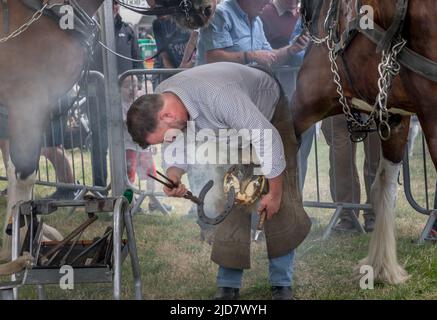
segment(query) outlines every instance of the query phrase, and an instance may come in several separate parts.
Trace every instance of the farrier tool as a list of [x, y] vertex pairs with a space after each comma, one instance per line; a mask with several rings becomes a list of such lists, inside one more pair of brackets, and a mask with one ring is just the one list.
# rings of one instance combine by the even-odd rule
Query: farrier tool
[[[192, 192], [188, 191], [183, 198], [190, 200], [198, 206], [198, 216], [201, 221], [207, 224], [212, 225], [216, 225], [220, 223], [228, 216], [232, 209], [234, 204], [235, 198], [235, 192], [233, 187], [227, 194], [228, 199], [223, 212], [214, 218], [211, 218], [206, 215], [204, 211], [204, 200], [206, 195], [213, 186], [214, 182], [210, 179], [202, 189], [198, 197], [194, 196]], [[169, 188], [170, 189], [178, 188], [178, 184], [174, 183], [171, 179], [166, 176], [158, 171], [155, 172], [167, 181], [164, 181], [150, 174], [147, 175], [156, 181]]]
[[265, 208], [260, 214], [259, 222], [255, 233], [254, 240], [257, 241], [258, 241], [260, 235], [264, 229], [264, 224], [267, 217], [267, 212]]

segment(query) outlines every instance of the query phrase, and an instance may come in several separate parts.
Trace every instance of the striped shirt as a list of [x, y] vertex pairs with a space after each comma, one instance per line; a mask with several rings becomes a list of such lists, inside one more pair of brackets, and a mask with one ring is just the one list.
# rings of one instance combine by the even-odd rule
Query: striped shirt
[[[196, 133], [201, 129], [213, 129], [217, 135], [219, 129], [234, 129], [238, 131], [244, 129], [254, 132], [260, 132], [259, 136], [255, 135], [251, 137], [251, 145], [258, 145], [261, 149], [254, 148], [261, 162], [261, 169], [266, 178], [273, 178], [278, 176], [284, 171], [286, 166], [283, 146], [280, 134], [270, 122], [274, 114], [276, 105], [280, 97], [280, 88], [274, 78], [262, 71], [239, 64], [223, 62], [201, 66], [182, 72], [161, 83], [156, 90], [158, 94], [168, 92], [175, 94], [182, 102], [188, 111], [191, 121], [195, 122], [195, 129]], [[178, 164], [164, 165], [165, 167], [174, 166], [186, 170], [188, 161], [178, 161]], [[271, 145], [264, 145], [264, 137], [268, 136], [266, 130], [271, 134]], [[271, 156], [260, 154], [259, 150], [270, 150]], [[187, 149], [186, 144], [181, 144], [182, 140], [178, 139], [174, 143], [179, 143], [183, 148]], [[185, 157], [188, 150], [184, 151]]]

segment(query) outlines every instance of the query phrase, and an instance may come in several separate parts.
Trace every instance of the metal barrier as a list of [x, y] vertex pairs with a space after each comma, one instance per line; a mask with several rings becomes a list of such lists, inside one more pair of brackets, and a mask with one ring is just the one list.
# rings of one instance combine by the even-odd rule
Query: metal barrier
[[[92, 161], [95, 137], [103, 136], [100, 126], [93, 125], [89, 119], [100, 118], [100, 110], [105, 109], [105, 101], [100, 99], [98, 95], [103, 89], [103, 74], [93, 71], [90, 74], [87, 87], [78, 96], [75, 91], [70, 98], [65, 98], [59, 101], [56, 110], [51, 114], [51, 120], [46, 128], [42, 143], [42, 154], [46, 155], [40, 162], [36, 185], [60, 188], [64, 190], [77, 191], [75, 198], [80, 199], [89, 191], [101, 197], [108, 192], [107, 184], [96, 186], [92, 171], [89, 165], [103, 168], [107, 158], [101, 158], [98, 164]], [[0, 180], [7, 181], [7, 176], [2, 176]], [[57, 172], [53, 173], [52, 166]], [[48, 161], [52, 162], [51, 166]]]
[[[431, 232], [437, 223], [437, 179], [430, 155], [428, 151], [424, 135], [421, 133], [419, 140], [420, 147], [418, 153], [416, 150], [416, 156], [413, 155], [412, 148], [415, 143], [414, 138], [409, 138], [409, 147], [405, 154], [403, 166], [403, 180], [405, 195], [407, 200], [414, 210], [422, 214], [429, 216], [428, 220], [419, 239], [419, 243], [422, 244], [426, 241], [437, 241], [437, 238], [432, 236]], [[411, 169], [413, 166], [417, 172], [423, 173], [418, 176], [423, 177], [418, 181], [411, 178]], [[429, 163], [432, 167], [431, 172], [430, 173]], [[413, 183], [414, 185], [414, 191], [413, 191]]]
[[[316, 133], [312, 136], [313, 142], [312, 151], [313, 157], [309, 157], [308, 161], [313, 163], [311, 171], [314, 172], [313, 176], [306, 179], [313, 179], [315, 183], [311, 184], [312, 191], [307, 188], [303, 188], [304, 206], [308, 208], [333, 209], [335, 210], [323, 234], [323, 239], [327, 239], [330, 235], [344, 210], [348, 213], [349, 218], [358, 232], [365, 233], [365, 231], [358, 219], [356, 214], [361, 211], [371, 211], [372, 207], [370, 203], [355, 203], [333, 202], [331, 196], [325, 191], [331, 188], [325, 184], [330, 180], [322, 176], [320, 165], [327, 162], [320, 159], [320, 152], [327, 152], [325, 143], [323, 143]], [[154, 70], [131, 70], [120, 76], [119, 81], [120, 86], [126, 78], [134, 76], [142, 78], [142, 86], [146, 89], [145, 93], [153, 93], [153, 88], [157, 86], [160, 82], [173, 75], [182, 71], [182, 69], [158, 69]], [[298, 68], [280, 68], [274, 71], [283, 87], [285, 93], [290, 97], [295, 88], [298, 70]], [[418, 206], [411, 193], [409, 174], [408, 158], [404, 166], [404, 180], [405, 193], [408, 201], [415, 210], [422, 213], [429, 214], [433, 210], [429, 208], [429, 201], [430, 197], [428, 188], [424, 191], [427, 199], [427, 205], [426, 209]], [[142, 202], [147, 197], [152, 197], [161, 196], [163, 193], [156, 193], [152, 190], [144, 190], [139, 180], [136, 186], [131, 186], [139, 196], [134, 207], [134, 212], [137, 212]], [[303, 161], [299, 154], [299, 166], [300, 176], [304, 175], [302, 168], [304, 167]], [[351, 147], [351, 163], [347, 164], [351, 167], [356, 165], [352, 161], [355, 157], [355, 152]], [[370, 168], [370, 160], [365, 170], [375, 172], [377, 168]], [[331, 184], [336, 185], [337, 176], [335, 172], [332, 175], [333, 180]], [[424, 171], [424, 178], [427, 182], [427, 171]], [[360, 195], [357, 194], [352, 197], [356, 200]], [[435, 221], [431, 221], [427, 224], [432, 226]], [[370, 150], [366, 150], [371, 155], [374, 151]], [[357, 170], [362, 174], [364, 170]], [[352, 191], [359, 194], [359, 190]], [[345, 138], [349, 139], [347, 132]], [[165, 213], [165, 207], [161, 210]], [[302, 187], [304, 181], [301, 179]], [[336, 193], [335, 189], [330, 191]], [[324, 121], [331, 121], [330, 118]], [[435, 217], [435, 213], [430, 216]], [[424, 142], [421, 146], [425, 147]], [[366, 148], [370, 148], [367, 144]], [[334, 163], [336, 159], [332, 159]], [[377, 152], [379, 153], [379, 146]]]

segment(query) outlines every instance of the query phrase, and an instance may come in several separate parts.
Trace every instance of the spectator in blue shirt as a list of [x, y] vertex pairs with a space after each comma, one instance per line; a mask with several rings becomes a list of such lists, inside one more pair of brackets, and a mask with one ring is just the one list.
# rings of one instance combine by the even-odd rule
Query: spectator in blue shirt
[[309, 39], [303, 37], [292, 44], [283, 48], [277, 50], [273, 50], [264, 33], [262, 21], [259, 16], [263, 8], [269, 1], [267, 0], [226, 0], [218, 6], [214, 17], [209, 26], [201, 30], [199, 38], [197, 64], [202, 64], [223, 61], [245, 64], [256, 63], [268, 67], [275, 65], [282, 65], [294, 54], [304, 49]]

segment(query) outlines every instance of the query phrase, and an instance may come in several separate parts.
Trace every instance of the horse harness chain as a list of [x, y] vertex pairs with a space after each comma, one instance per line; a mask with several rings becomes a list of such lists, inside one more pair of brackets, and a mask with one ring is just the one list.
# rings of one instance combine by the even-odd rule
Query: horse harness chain
[[[348, 26], [342, 38], [338, 40], [339, 16], [341, 1], [337, 0], [331, 0], [327, 16], [325, 22], [325, 28], [328, 34], [324, 38], [320, 38], [310, 32], [310, 22], [305, 19], [305, 12], [303, 22], [304, 28], [309, 31], [310, 37], [315, 44], [320, 45], [326, 43], [329, 52], [328, 56], [331, 64], [331, 69], [342, 109], [347, 119], [348, 125], [348, 129], [351, 134], [351, 139], [355, 142], [363, 141], [367, 137], [367, 133], [373, 131], [377, 130], [382, 140], [385, 141], [389, 140], [391, 136], [391, 128], [389, 123], [390, 113], [387, 108], [389, 92], [391, 88], [393, 80], [400, 72], [400, 65], [398, 57], [406, 45], [407, 41], [401, 37], [402, 28], [409, 0], [398, 0], [396, 8], [397, 8], [396, 19], [392, 26], [379, 43], [378, 48], [382, 50], [382, 59], [378, 67], [379, 78], [378, 85], [379, 90], [374, 107], [367, 120], [363, 121], [357, 114], [353, 112], [344, 93], [337, 61], [339, 51], [343, 51], [353, 38], [352, 31], [356, 31], [358, 27], [357, 21], [362, 17], [357, 0], [357, 10], [359, 17], [354, 20], [354, 27], [350, 28]], [[375, 127], [378, 129], [371, 129]]]
[[[59, 21], [63, 15], [60, 10], [61, 6], [68, 5], [72, 7], [74, 14], [74, 20], [75, 24], [73, 29], [74, 33], [80, 36], [80, 40], [85, 46], [88, 49], [89, 55], [92, 55], [99, 32], [99, 27], [95, 20], [88, 15], [77, 2], [77, 0], [64, 0], [63, 3], [55, 3], [51, 4], [49, 0], [21, 0], [22, 3], [29, 8], [35, 11], [30, 19], [11, 33], [3, 38], [0, 38], [0, 43], [4, 43], [12, 39], [17, 37], [27, 30], [31, 25], [37, 21], [44, 15], [46, 15], [54, 20]], [[8, 10], [4, 10], [7, 6], [7, 0], [2, 0], [3, 4], [3, 13], [7, 15]]]
[[187, 21], [189, 17], [189, 13], [193, 7], [191, 0], [181, 0], [180, 7], [181, 11], [185, 14]]
[[[29, 20], [11, 33], [2, 38], [0, 38], [0, 43], [4, 43], [12, 39], [17, 37], [27, 30], [31, 25], [40, 19], [43, 14], [45, 9], [47, 9], [49, 5], [47, 1], [41, 9], [35, 12]], [[2, 6], [4, 23], [3, 27], [4, 31], [4, 33], [8, 33], [8, 22], [9, 18], [8, 17], [7, 0], [2, 0]]]
[[343, 112], [347, 119], [348, 127], [353, 139], [358, 139], [354, 142], [361, 142], [366, 138], [366, 134], [358, 138], [354, 133], [360, 133], [374, 131], [370, 128], [374, 125], [376, 126], [380, 137], [383, 141], [389, 140], [391, 136], [391, 128], [389, 122], [390, 115], [387, 107], [389, 92], [391, 88], [393, 80], [400, 72], [400, 65], [397, 59], [398, 56], [406, 44], [405, 40], [399, 37], [389, 50], [383, 50], [382, 55], [382, 60], [378, 67], [379, 78], [378, 81], [378, 88], [379, 90], [373, 110], [366, 121], [362, 121], [356, 114], [352, 113], [352, 109], [349, 104], [347, 98], [345, 97], [337, 62], [338, 54], [335, 50], [336, 43], [333, 36], [334, 29], [330, 29], [328, 38], [326, 42], [329, 53], [329, 58], [331, 65], [331, 71], [334, 76], [334, 82], [337, 87], [337, 92], [339, 95], [339, 101], [342, 107]]

